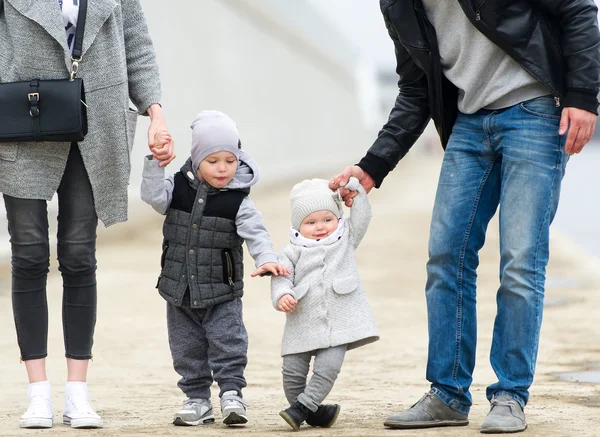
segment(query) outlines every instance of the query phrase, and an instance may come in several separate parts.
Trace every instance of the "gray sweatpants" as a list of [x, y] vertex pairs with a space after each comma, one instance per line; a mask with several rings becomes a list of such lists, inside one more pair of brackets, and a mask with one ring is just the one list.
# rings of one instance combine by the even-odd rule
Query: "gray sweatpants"
[[[316, 412], [319, 406], [330, 392], [343, 364], [347, 346], [342, 345], [335, 347], [296, 354], [284, 355], [283, 360], [283, 380], [284, 392], [288, 401], [292, 406], [297, 400], [311, 411]], [[313, 374], [307, 385], [307, 377], [312, 356], [316, 357], [313, 364]]]
[[188, 299], [182, 299], [185, 303], [180, 308], [167, 302], [167, 321], [169, 342], [174, 368], [181, 377], [177, 386], [190, 398], [210, 399], [210, 387], [214, 379], [219, 384], [220, 396], [227, 391], [236, 389], [241, 397], [241, 390], [247, 385], [243, 374], [247, 363], [248, 336], [243, 322], [241, 297], [204, 309], [190, 309]]

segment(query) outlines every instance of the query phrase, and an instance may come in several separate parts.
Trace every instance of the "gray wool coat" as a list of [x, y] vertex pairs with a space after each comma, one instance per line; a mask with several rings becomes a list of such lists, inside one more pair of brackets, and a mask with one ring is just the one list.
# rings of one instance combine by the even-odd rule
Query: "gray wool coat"
[[[88, 108], [88, 134], [79, 146], [92, 187], [98, 217], [107, 226], [127, 220], [127, 189], [130, 172], [130, 157], [138, 113], [144, 114], [149, 106], [160, 101], [160, 79], [154, 51], [143, 13], [140, 0], [88, 0], [88, 6], [83, 45], [83, 59], [80, 63], [78, 77], [83, 78]], [[71, 63], [61, 11], [57, 0], [0, 0], [0, 82], [67, 78]], [[60, 184], [71, 144], [54, 142], [22, 142], [18, 143], [0, 143], [0, 192], [19, 198], [50, 200]], [[130, 98], [139, 110], [129, 109]]]
[[371, 210], [364, 187], [358, 186], [359, 193], [354, 199], [350, 217], [344, 224], [345, 228], [342, 237], [332, 244], [313, 247], [305, 247], [294, 244], [287, 245], [282, 251], [279, 257], [279, 262], [291, 270], [291, 275], [272, 277], [271, 288], [273, 305], [277, 310], [279, 299], [286, 294], [292, 295], [298, 302], [293, 312], [287, 313], [282, 343], [281, 356], [295, 354], [343, 345], [347, 345], [348, 350], [379, 340], [376, 322], [369, 306], [364, 287], [360, 279], [354, 253], [366, 232], [371, 218]]

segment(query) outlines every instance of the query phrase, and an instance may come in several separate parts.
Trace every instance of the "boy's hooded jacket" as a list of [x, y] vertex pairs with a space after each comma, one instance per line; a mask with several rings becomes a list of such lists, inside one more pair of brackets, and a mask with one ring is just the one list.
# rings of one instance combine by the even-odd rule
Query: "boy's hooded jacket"
[[146, 157], [141, 192], [142, 199], [160, 213], [166, 215], [163, 227], [163, 251], [161, 259], [161, 273], [158, 280], [157, 287], [161, 295], [172, 304], [180, 306], [188, 287], [191, 308], [207, 308], [243, 295], [243, 254], [242, 245], [245, 240], [257, 267], [269, 262], [277, 262], [268, 233], [262, 222], [262, 216], [248, 196], [250, 189], [259, 179], [258, 167], [253, 159], [241, 150], [239, 164], [233, 180], [224, 189], [217, 189], [199, 179], [189, 159], [174, 176], [164, 179], [164, 167], [158, 167], [158, 161]]

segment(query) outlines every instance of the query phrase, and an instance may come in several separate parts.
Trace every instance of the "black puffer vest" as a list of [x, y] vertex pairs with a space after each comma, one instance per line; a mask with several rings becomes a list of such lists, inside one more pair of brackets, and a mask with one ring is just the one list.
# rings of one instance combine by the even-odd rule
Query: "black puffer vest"
[[162, 270], [158, 280], [157, 287], [161, 295], [168, 301], [179, 307], [188, 288], [191, 308], [205, 308], [243, 296], [243, 239], [238, 236], [235, 219], [243, 199], [248, 195], [250, 189], [236, 190], [218, 190], [205, 183], [201, 183], [194, 177], [192, 181], [181, 171], [174, 176], [173, 197], [163, 227], [163, 249], [161, 261]]

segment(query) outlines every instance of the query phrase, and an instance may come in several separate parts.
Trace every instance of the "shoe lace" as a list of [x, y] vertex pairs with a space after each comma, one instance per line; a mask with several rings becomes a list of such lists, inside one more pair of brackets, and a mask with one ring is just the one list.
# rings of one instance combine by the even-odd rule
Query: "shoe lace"
[[517, 401], [505, 400], [500, 400], [495, 398], [494, 397], [490, 403], [490, 411], [496, 407], [498, 406], [501, 407], [506, 407], [510, 408], [511, 412], [514, 412], [515, 406], [515, 402]]
[[429, 392], [425, 393], [417, 402], [413, 404], [410, 408], [412, 408], [421, 403], [427, 402], [429, 401], [433, 394], [430, 390]]
[[76, 399], [70, 397], [70, 404], [72, 412], [78, 415], [96, 415], [96, 413], [89, 402], [89, 400], [85, 397], [81, 396]]
[[50, 403], [48, 398], [42, 395], [33, 395], [30, 399], [29, 405], [27, 411], [27, 413], [34, 415], [39, 415], [37, 414], [43, 413], [51, 409]]

